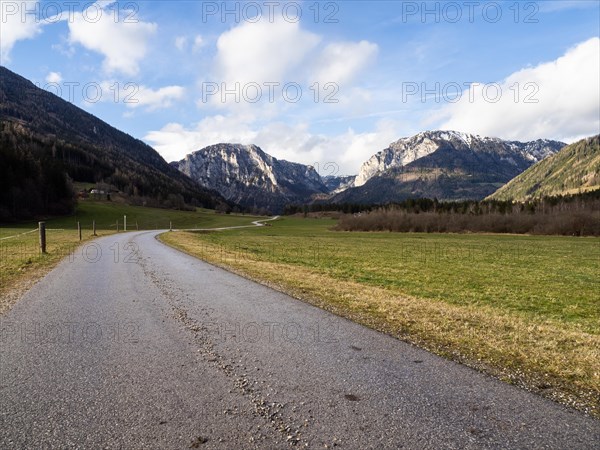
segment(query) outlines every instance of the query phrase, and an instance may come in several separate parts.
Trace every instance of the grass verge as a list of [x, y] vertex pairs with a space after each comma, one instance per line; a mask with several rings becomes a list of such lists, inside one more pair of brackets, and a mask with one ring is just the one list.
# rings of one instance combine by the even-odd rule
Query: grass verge
[[598, 275], [600, 268], [600, 239], [527, 236], [403, 234], [381, 233], [346, 233], [330, 231], [332, 220], [285, 218], [269, 227], [201, 234], [190, 232], [162, 234], [161, 239], [168, 244], [337, 314], [399, 338], [600, 418], [600, 306]]
[[[77, 229], [57, 229], [49, 225], [47, 232], [47, 254], [41, 254], [39, 246], [39, 236], [34, 224], [29, 224], [30, 230], [23, 228], [0, 228], [0, 270], [0, 315], [6, 311], [32, 286], [49, 272], [64, 258], [74, 253], [78, 248], [80, 244], [93, 238], [90, 232], [82, 233], [82, 242], [79, 241]], [[98, 230], [97, 234], [100, 236], [115, 233], [112, 231]], [[36, 230], [30, 233], [26, 231]]]

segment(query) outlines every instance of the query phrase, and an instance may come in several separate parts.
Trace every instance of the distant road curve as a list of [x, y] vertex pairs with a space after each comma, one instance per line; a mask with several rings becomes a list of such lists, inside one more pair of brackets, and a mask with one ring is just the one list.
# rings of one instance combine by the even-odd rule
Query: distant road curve
[[266, 222], [277, 220], [281, 216], [277, 215], [272, 217], [268, 219], [263, 219], [252, 222], [252, 225], [245, 225], [224, 227], [208, 228], [197, 228], [177, 229], [173, 229], [173, 231], [219, 231], [233, 229], [237, 229], [250, 228], [264, 226]]
[[599, 448], [600, 422], [575, 411], [309, 305], [191, 257], [157, 241], [157, 230], [105, 236], [83, 246], [73, 259], [67, 259], [30, 290], [0, 321], [0, 448], [223, 448], [323, 448], [380, 449], [384, 448], [435, 449], [526, 448], [581, 449]]

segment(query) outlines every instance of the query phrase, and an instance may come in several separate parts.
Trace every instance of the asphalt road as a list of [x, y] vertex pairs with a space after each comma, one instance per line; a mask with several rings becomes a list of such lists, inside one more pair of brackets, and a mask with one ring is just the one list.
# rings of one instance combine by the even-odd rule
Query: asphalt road
[[0, 448], [225, 448], [285, 448], [291, 445], [312, 448], [543, 448], [571, 449], [600, 447], [600, 422], [387, 336], [365, 328], [166, 247], [155, 239], [157, 232], [136, 232], [102, 238], [87, 244], [73, 257], [64, 261], [0, 319]]

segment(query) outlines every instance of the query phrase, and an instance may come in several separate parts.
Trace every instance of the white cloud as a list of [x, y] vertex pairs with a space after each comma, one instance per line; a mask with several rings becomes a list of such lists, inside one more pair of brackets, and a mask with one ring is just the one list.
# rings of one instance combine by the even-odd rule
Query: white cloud
[[223, 142], [232, 143], [256, 144], [272, 156], [290, 161], [319, 166], [321, 174], [330, 174], [333, 166], [338, 174], [356, 174], [361, 163], [378, 151], [384, 148], [397, 139], [398, 133], [398, 124], [389, 120], [380, 120], [371, 132], [358, 133], [351, 129], [337, 135], [331, 136], [311, 133], [307, 124], [290, 125], [279, 122], [273, 122], [261, 127], [251, 127], [242, 117], [217, 115], [206, 118], [190, 129], [176, 123], [171, 123], [159, 130], [148, 133], [145, 138], [167, 161], [180, 160], [190, 153], [210, 145]]
[[255, 134], [243, 121], [238, 118], [227, 117], [220, 115], [216, 115], [204, 119], [192, 129], [187, 129], [179, 123], [169, 123], [160, 130], [149, 132], [144, 138], [168, 161], [180, 160], [188, 154], [194, 151], [210, 145], [223, 142], [242, 143], [251, 143]]
[[160, 88], [156, 90], [151, 89], [144, 86], [140, 86], [138, 91], [134, 94], [133, 98], [138, 101], [127, 103], [127, 106], [131, 108], [145, 107], [149, 111], [171, 107], [175, 101], [180, 100], [184, 97], [185, 89], [180, 86], [168, 86]]
[[60, 72], [51, 72], [45, 77], [46, 82], [51, 83], [61, 83], [62, 79], [63, 80], [62, 76]]
[[[180, 51], [184, 52], [189, 48], [188, 44], [190, 40], [187, 36], [177, 36], [174, 41], [175, 47]], [[192, 40], [191, 49], [193, 53], [197, 53], [205, 44], [204, 38], [200, 35], [196, 35]]]
[[99, 91], [101, 92], [101, 99], [96, 99], [93, 103], [99, 101], [121, 103], [130, 109], [142, 108], [146, 111], [154, 111], [171, 107], [176, 102], [184, 98], [185, 92], [185, 88], [175, 85], [162, 87], [156, 90], [142, 85], [138, 85], [134, 83], [123, 83], [113, 80], [107, 80], [100, 83]]
[[19, 2], [13, 1], [0, 0], [1, 21], [0, 26], [0, 61], [3, 65], [10, 61], [10, 53], [15, 44], [21, 40], [31, 39], [40, 34], [43, 23], [36, 14], [27, 13], [27, 11], [35, 11], [37, 6], [38, 2], [34, 1], [23, 1]]
[[[157, 31], [157, 24], [144, 22], [140, 20], [132, 21], [114, 21], [114, 15], [108, 10], [104, 11], [112, 2], [94, 3], [82, 13], [74, 13], [69, 23], [69, 40], [72, 44], [78, 43], [90, 50], [100, 53], [104, 56], [103, 67], [106, 73], [118, 72], [131, 76], [136, 75], [139, 71], [139, 63], [145, 56], [148, 50], [147, 41]], [[98, 13], [98, 9], [102, 10], [102, 13]]]
[[[510, 139], [523, 140], [542, 138], [552, 138], [570, 142], [582, 137], [597, 134], [600, 128], [600, 38], [592, 38], [568, 50], [564, 55], [553, 61], [515, 72], [499, 83], [502, 94], [496, 103], [489, 102], [495, 97], [495, 88], [489, 87], [486, 100], [482, 86], [470, 90], [474, 94], [471, 99], [466, 91], [458, 102], [446, 106], [434, 116], [433, 120], [442, 120], [441, 129], [451, 129]], [[520, 97], [515, 97], [517, 91]]]
[[194, 39], [194, 43], [192, 49], [193, 52], [198, 52], [205, 44], [204, 40], [201, 35], [196, 35]]
[[187, 43], [187, 38], [184, 36], [177, 36], [175, 39], [175, 44], [176, 48], [180, 51], [182, 51], [184, 50]]
[[364, 68], [369, 64], [373, 62], [378, 52], [378, 46], [365, 40], [358, 42], [335, 42], [327, 45], [323, 50], [316, 63], [316, 73], [314, 81], [318, 81], [322, 83], [331, 82], [341, 85], [350, 81]]
[[[200, 81], [204, 95], [197, 103], [201, 108], [212, 107], [237, 115], [246, 114], [250, 109], [259, 118], [273, 117], [287, 112], [314, 109], [316, 104], [328, 111], [342, 110], [346, 112], [358, 113], [364, 110], [370, 95], [368, 90], [357, 86], [358, 73], [375, 60], [379, 46], [364, 40], [356, 42], [330, 42], [321, 44], [323, 37], [303, 29], [299, 22], [292, 23], [281, 19], [270, 21], [261, 21], [254, 23], [245, 22], [220, 35], [217, 41], [217, 52], [214, 62], [214, 72]], [[315, 93], [316, 87], [315, 82], [319, 82], [319, 93]]]
[[265, 82], [280, 82], [294, 69], [300, 65], [308, 54], [320, 42], [320, 37], [310, 32], [301, 29], [299, 23], [291, 23], [280, 19], [272, 22], [262, 21], [254, 23], [246, 22], [220, 35], [217, 42], [217, 51], [216, 61], [218, 81], [230, 83], [237, 81], [241, 83], [254, 82], [261, 84]]
[[397, 139], [398, 133], [398, 124], [389, 120], [380, 120], [376, 125], [374, 130], [361, 133], [355, 131], [351, 128], [340, 134], [329, 136], [311, 133], [307, 124], [300, 124], [293, 126], [281, 123], [271, 123], [257, 131], [256, 136], [253, 142], [268, 153], [279, 158], [310, 165], [314, 165], [322, 175], [341, 175], [356, 174], [361, 164], [375, 153], [384, 148]]

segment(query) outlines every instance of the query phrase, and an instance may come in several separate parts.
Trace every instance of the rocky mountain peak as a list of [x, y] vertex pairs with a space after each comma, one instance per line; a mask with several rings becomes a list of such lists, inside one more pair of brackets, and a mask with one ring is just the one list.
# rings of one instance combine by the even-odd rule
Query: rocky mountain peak
[[325, 193], [329, 191], [314, 167], [277, 159], [266, 153], [256, 145], [221, 143], [206, 147], [190, 154], [180, 161], [172, 164], [201, 185], [217, 190], [227, 199], [246, 207], [264, 208], [273, 212], [280, 212], [285, 205], [294, 202], [300, 203], [309, 201], [312, 195]]
[[411, 137], [404, 137], [390, 144], [389, 147], [375, 154], [361, 166], [359, 173], [354, 182], [353, 187], [362, 186], [371, 178], [391, 168], [405, 166], [419, 159], [432, 154], [441, 148], [450, 147], [454, 150], [479, 153], [492, 152], [516, 165], [516, 159], [524, 158], [532, 163], [537, 162], [555, 153], [567, 144], [560, 142], [544, 139], [529, 142], [507, 141], [492, 137], [484, 137], [467, 133], [449, 130], [423, 131]]

